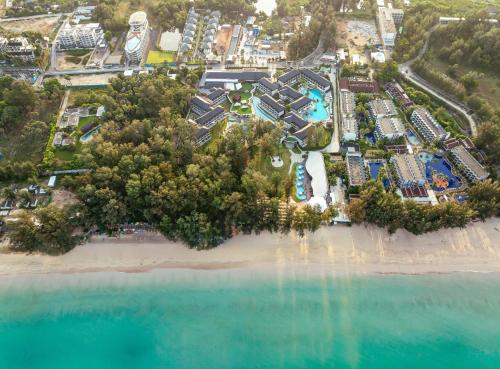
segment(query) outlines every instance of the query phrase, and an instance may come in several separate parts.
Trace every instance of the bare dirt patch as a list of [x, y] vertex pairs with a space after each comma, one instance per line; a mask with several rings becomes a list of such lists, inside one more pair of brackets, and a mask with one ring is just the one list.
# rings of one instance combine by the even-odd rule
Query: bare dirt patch
[[58, 21], [59, 17], [54, 16], [50, 17], [41, 18], [12, 21], [1, 22], [0, 27], [12, 32], [21, 33], [27, 31], [31, 31], [38, 32], [45, 36], [45, 35], [49, 35], [53, 32]]
[[357, 54], [363, 56], [365, 45], [371, 46], [376, 45], [381, 43], [376, 26], [375, 21], [361, 20], [353, 20], [341, 18], [337, 20], [337, 25], [336, 44], [341, 47], [347, 48], [350, 56]]
[[231, 39], [233, 28], [232, 26], [225, 26], [227, 27], [223, 27], [217, 32], [215, 40], [215, 49], [217, 53], [217, 55], [225, 55], [225, 54], [229, 47]]
[[78, 200], [75, 194], [69, 191], [61, 189], [57, 189], [59, 190], [54, 190], [52, 194], [52, 203], [56, 206], [60, 208], [63, 208], [64, 206], [74, 204], [78, 202]]

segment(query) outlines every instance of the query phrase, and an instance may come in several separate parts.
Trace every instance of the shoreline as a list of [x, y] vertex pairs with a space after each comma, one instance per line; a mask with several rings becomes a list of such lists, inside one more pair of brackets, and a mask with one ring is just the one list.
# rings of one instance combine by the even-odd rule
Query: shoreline
[[17, 253], [0, 253], [0, 277], [14, 277], [23, 275], [76, 274], [108, 272], [132, 274], [179, 270], [204, 271], [244, 271], [258, 275], [273, 273], [297, 275], [352, 274], [410, 275], [464, 273], [496, 273], [500, 271], [500, 219], [491, 219], [484, 223], [474, 223], [463, 229], [445, 229], [438, 232], [417, 236], [401, 230], [390, 236], [385, 230], [371, 226], [333, 227], [322, 227], [315, 233], [299, 238], [293, 233], [287, 235], [264, 233], [257, 235], [240, 235], [228, 240], [217, 248], [199, 251], [188, 248], [182, 244], [169, 241], [156, 234], [126, 236], [121, 238], [95, 237], [91, 242], [77, 247], [66, 254], [58, 256]]

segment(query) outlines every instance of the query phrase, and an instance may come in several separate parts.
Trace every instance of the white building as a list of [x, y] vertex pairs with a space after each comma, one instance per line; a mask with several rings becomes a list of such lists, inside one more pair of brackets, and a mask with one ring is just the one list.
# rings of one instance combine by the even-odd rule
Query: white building
[[409, 154], [396, 154], [391, 157], [390, 162], [392, 163], [397, 175], [398, 179], [398, 184], [400, 188], [411, 187], [421, 187], [425, 186], [426, 181], [424, 168], [422, 163], [415, 155]]
[[417, 107], [413, 112], [411, 116], [411, 120], [419, 132], [424, 138], [428, 142], [432, 142], [436, 140], [443, 140], [449, 138], [449, 133], [444, 130], [444, 129], [436, 120], [428, 110], [422, 107]]
[[397, 31], [396, 26], [401, 24], [404, 16], [404, 12], [400, 9], [396, 9], [381, 7], [379, 7], [377, 17], [380, 33], [384, 46], [391, 48], [395, 46], [395, 40], [397, 35]]
[[378, 117], [375, 126], [375, 135], [377, 139], [383, 139], [394, 140], [404, 136], [405, 132], [405, 128], [400, 118], [394, 117]]
[[86, 24], [80, 24], [74, 25], [66, 24], [65, 28], [60, 32], [58, 40], [59, 48], [63, 49], [84, 48], [93, 48], [99, 45], [105, 46], [104, 33], [99, 23], [88, 23]]
[[467, 177], [468, 180], [472, 182], [483, 181], [490, 175], [484, 168], [463, 146], [459, 145], [460, 146], [455, 147], [450, 150], [450, 155], [454, 163], [455, 163], [462, 174]]
[[148, 22], [146, 13], [142, 11], [139, 11], [132, 14], [129, 19], [129, 24], [130, 28], [127, 35], [125, 47], [125, 54], [128, 61], [132, 64], [140, 64], [142, 60], [144, 52], [146, 48], [148, 40]]

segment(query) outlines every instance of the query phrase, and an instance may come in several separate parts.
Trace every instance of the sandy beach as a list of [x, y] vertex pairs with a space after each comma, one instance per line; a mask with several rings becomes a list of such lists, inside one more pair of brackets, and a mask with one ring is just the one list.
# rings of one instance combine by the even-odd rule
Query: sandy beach
[[217, 248], [206, 251], [198, 251], [187, 248], [181, 244], [168, 241], [158, 235], [126, 236], [120, 239], [103, 237], [95, 237], [90, 243], [77, 247], [65, 255], [53, 256], [35, 254], [5, 253], [0, 254], [0, 275], [102, 272], [119, 272], [136, 273], [162, 269], [199, 269], [206, 270], [237, 269], [282, 271], [289, 270], [310, 273], [336, 272], [341, 273], [388, 273], [405, 274], [471, 272], [500, 272], [500, 219], [493, 219], [483, 223], [474, 223], [464, 229], [447, 229], [426, 235], [416, 236], [402, 230], [390, 236], [385, 230], [369, 226], [347, 226], [324, 227], [315, 233], [299, 238], [294, 234], [284, 235], [264, 233], [259, 235], [243, 235], [235, 237]]

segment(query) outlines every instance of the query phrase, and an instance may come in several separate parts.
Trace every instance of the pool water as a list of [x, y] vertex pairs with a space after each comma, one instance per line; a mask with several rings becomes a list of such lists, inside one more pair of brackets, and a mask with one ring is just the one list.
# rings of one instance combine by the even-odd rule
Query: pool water
[[[424, 151], [423, 151], [418, 154], [419, 159], [424, 163], [425, 167], [426, 176], [428, 183], [432, 185], [433, 190], [440, 192], [449, 189], [457, 189], [461, 187], [461, 182], [459, 178], [453, 174], [451, 165], [441, 156], [437, 155]], [[433, 179], [433, 172], [448, 177], [448, 186], [447, 188], [435, 186]]]
[[251, 104], [254, 115], [261, 119], [265, 121], [275, 122], [275, 119], [269, 114], [265, 111], [259, 106], [260, 102], [259, 98], [255, 96], [254, 96], [249, 100], [251, 100]]
[[310, 89], [308, 93], [307, 88], [302, 88], [298, 91], [313, 100], [314, 102], [313, 108], [306, 112], [301, 115], [306, 120], [310, 122], [318, 122], [326, 120], [329, 118], [329, 113], [325, 105], [328, 105], [330, 103], [323, 101], [324, 95], [322, 92], [316, 89]]
[[414, 132], [410, 130], [407, 130], [406, 135], [410, 144], [415, 145], [420, 145], [421, 143], [421, 142]]
[[[381, 169], [386, 165], [382, 162], [369, 162], [368, 165], [369, 166], [370, 178], [374, 180], [377, 180]], [[383, 176], [382, 181], [383, 185], [386, 189], [390, 186], [390, 182], [388, 178]]]
[[100, 129], [100, 125], [90, 131], [80, 137], [80, 141], [83, 143], [85, 143], [91, 140], [93, 136], [97, 133], [98, 133], [99, 129]]
[[374, 145], [376, 144], [376, 140], [375, 136], [373, 132], [369, 133], [368, 133], [364, 136], [366, 140], [370, 145]]

